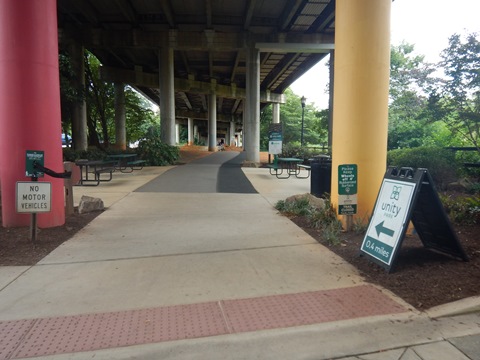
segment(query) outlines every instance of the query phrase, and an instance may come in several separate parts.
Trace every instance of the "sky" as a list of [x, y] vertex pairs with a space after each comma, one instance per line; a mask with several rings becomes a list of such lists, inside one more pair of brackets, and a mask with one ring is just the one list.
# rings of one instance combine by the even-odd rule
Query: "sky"
[[[480, 0], [396, 0], [392, 2], [391, 13], [391, 45], [400, 45], [402, 41], [415, 45], [415, 54], [425, 55], [425, 61], [434, 63], [439, 61], [441, 51], [448, 47], [448, 38], [455, 33], [464, 34], [476, 32], [480, 34]], [[323, 60], [297, 80], [291, 87], [295, 94], [307, 97], [307, 103], [314, 103], [317, 108], [321, 109], [328, 108], [328, 97], [325, 92], [328, 81], [328, 73], [327, 64], [329, 55]]]

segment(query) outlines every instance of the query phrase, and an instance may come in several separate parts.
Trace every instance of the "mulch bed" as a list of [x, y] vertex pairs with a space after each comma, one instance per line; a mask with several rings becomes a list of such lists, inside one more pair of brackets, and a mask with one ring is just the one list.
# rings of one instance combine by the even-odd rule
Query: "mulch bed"
[[363, 256], [359, 256], [364, 235], [351, 232], [340, 234], [340, 244], [332, 245], [324, 240], [320, 231], [310, 228], [307, 221], [304, 217], [295, 217], [290, 219], [322, 244], [357, 268], [362, 276], [368, 281], [386, 288], [400, 297], [415, 308], [421, 310], [469, 297], [480, 295], [480, 225], [453, 226], [455, 231], [462, 246], [469, 258], [468, 262], [462, 261], [440, 253], [425, 248], [417, 235], [407, 235], [404, 239], [396, 260], [393, 272], [389, 273], [383, 268]]

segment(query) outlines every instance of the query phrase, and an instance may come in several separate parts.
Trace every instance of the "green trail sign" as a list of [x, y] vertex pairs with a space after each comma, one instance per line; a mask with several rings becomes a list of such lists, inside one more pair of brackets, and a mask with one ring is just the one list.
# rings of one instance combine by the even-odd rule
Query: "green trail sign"
[[389, 168], [384, 177], [376, 202], [373, 214], [360, 250], [362, 255], [366, 255], [371, 260], [391, 271], [393, 267], [408, 226], [412, 222], [424, 247], [436, 250], [461, 259], [467, 261], [467, 257], [455, 234], [436, 191], [431, 177], [427, 169], [395, 168]]
[[397, 180], [384, 179], [377, 200], [376, 206], [372, 217], [361, 250], [385, 264], [390, 266], [392, 262], [394, 253], [399, 243], [402, 236], [402, 231], [406, 223], [409, 209], [415, 190], [416, 184]]
[[282, 124], [272, 123], [269, 126], [269, 130], [268, 134], [269, 138], [269, 146], [268, 153], [271, 154], [281, 154], [282, 152], [283, 139]]
[[43, 177], [44, 173], [39, 170], [34, 168], [34, 164], [35, 162], [40, 165], [44, 167], [44, 151], [39, 151], [27, 150], [26, 153], [26, 165], [25, 176], [30, 177]]
[[357, 190], [358, 186], [357, 181], [358, 177], [357, 164], [348, 164], [346, 165], [338, 165], [338, 211], [340, 215], [353, 215], [357, 213]]

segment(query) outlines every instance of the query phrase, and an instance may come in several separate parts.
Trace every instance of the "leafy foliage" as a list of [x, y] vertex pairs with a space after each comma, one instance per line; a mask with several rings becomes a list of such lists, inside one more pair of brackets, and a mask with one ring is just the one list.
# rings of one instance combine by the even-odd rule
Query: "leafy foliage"
[[97, 160], [104, 160], [108, 154], [106, 152], [100, 149], [96, 148], [90, 148], [86, 150], [75, 150], [72, 148], [63, 148], [63, 160], [73, 162], [80, 159]]
[[[126, 118], [126, 138], [127, 144], [136, 142], [144, 137], [150, 127], [159, 124], [159, 116], [156, 115], [152, 109], [150, 103], [142, 96], [137, 92], [133, 90], [130, 86], [125, 86], [125, 106], [126, 110], [125, 114]], [[111, 133], [110, 138], [114, 137], [115, 133], [115, 128], [110, 128]]]
[[[115, 143], [114, 87], [112, 83], [107, 83], [100, 78], [100, 62], [94, 55], [86, 51], [84, 55], [86, 86], [83, 90], [75, 87], [74, 79], [76, 75], [72, 68], [72, 60], [67, 50], [61, 49], [59, 56], [62, 112], [62, 128], [65, 133], [71, 133], [72, 127], [72, 116], [74, 107], [77, 103], [85, 100], [87, 105], [88, 145], [100, 148], [107, 149], [111, 143]], [[159, 118], [152, 110], [149, 102], [132, 88], [127, 86], [125, 90], [126, 142], [133, 143], [144, 137], [149, 127], [159, 122]]]
[[444, 195], [440, 195], [440, 198], [447, 213], [452, 222], [458, 224], [480, 224], [480, 198], [476, 197], [459, 197], [455, 198]]
[[293, 142], [283, 145], [282, 150], [282, 157], [293, 157], [306, 160], [305, 161], [317, 155], [329, 153], [329, 149], [325, 148], [305, 146], [301, 146], [300, 142]]
[[85, 97], [85, 93], [83, 88], [79, 88], [74, 84], [75, 73], [73, 70], [72, 63], [68, 51], [63, 48], [59, 48], [59, 67], [60, 89], [61, 112], [62, 124], [62, 132], [66, 134], [71, 133], [72, 126], [73, 108], [79, 102], [83, 101]]
[[275, 208], [281, 212], [287, 215], [294, 216], [305, 216], [311, 213], [314, 209], [310, 203], [307, 197], [302, 197], [292, 201], [285, 201], [281, 200], [276, 203]]
[[451, 151], [444, 148], [434, 147], [418, 147], [416, 148], [398, 149], [389, 151], [387, 158], [388, 165], [393, 166], [400, 167], [427, 168], [429, 171], [438, 188], [445, 189], [448, 184], [456, 179], [460, 164], [456, 161], [455, 154]]
[[[280, 106], [280, 119], [283, 129], [283, 145], [295, 143], [300, 144], [302, 135], [302, 112], [301, 97], [293, 93], [291, 89], [285, 90], [286, 103]], [[313, 103], [307, 104], [303, 110], [304, 119], [303, 130], [304, 145], [326, 145], [328, 133], [328, 110], [318, 111]], [[273, 117], [271, 105], [262, 110], [260, 121], [261, 125], [261, 141], [260, 148], [266, 151], [268, 148], [268, 129]]]
[[336, 212], [331, 203], [329, 198], [325, 199], [325, 203], [323, 207], [319, 208], [312, 205], [307, 196], [295, 198], [293, 201], [284, 201], [282, 200], [276, 203], [275, 208], [283, 214], [290, 216], [302, 216], [306, 217], [310, 227], [321, 230], [323, 239], [331, 244], [338, 244], [340, 240], [340, 233], [342, 229], [342, 225], [337, 217]]
[[85, 52], [86, 88], [87, 112], [88, 140], [89, 144], [99, 147], [108, 147], [110, 143], [109, 122], [114, 121], [114, 88], [113, 84], [104, 82], [100, 78], [100, 62], [94, 55], [87, 51]]
[[464, 40], [459, 34], [454, 34], [449, 39], [449, 47], [443, 51], [441, 55], [443, 60], [441, 64], [448, 79], [443, 87], [438, 91], [440, 94], [435, 93], [430, 108], [442, 117], [453, 133], [457, 133], [463, 139], [480, 150], [480, 59], [479, 55], [480, 51], [480, 42], [477, 38], [477, 34], [468, 34]]
[[[392, 46], [391, 51], [391, 61], [389, 121], [388, 149], [395, 149], [399, 148], [424, 146], [432, 142], [432, 138], [439, 139], [436, 130], [437, 126], [435, 121], [425, 115], [425, 110], [427, 106], [428, 98], [426, 95], [431, 90], [438, 79], [433, 77], [434, 65], [424, 62], [424, 56], [414, 55], [414, 45], [403, 43], [398, 46]], [[444, 134], [447, 138], [451, 134]]]
[[140, 141], [137, 149], [142, 159], [147, 160], [147, 165], [154, 166], [161, 166], [175, 164], [179, 157], [180, 153], [178, 147], [166, 144], [161, 141], [160, 132], [160, 126], [154, 126], [149, 129], [145, 138]]

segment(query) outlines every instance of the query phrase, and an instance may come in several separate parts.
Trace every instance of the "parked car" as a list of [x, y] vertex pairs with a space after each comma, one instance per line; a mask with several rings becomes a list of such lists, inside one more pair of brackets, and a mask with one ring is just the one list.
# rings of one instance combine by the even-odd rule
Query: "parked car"
[[67, 135], [62, 133], [62, 145], [63, 147], [70, 146], [72, 141], [71, 136], [67, 134]]

